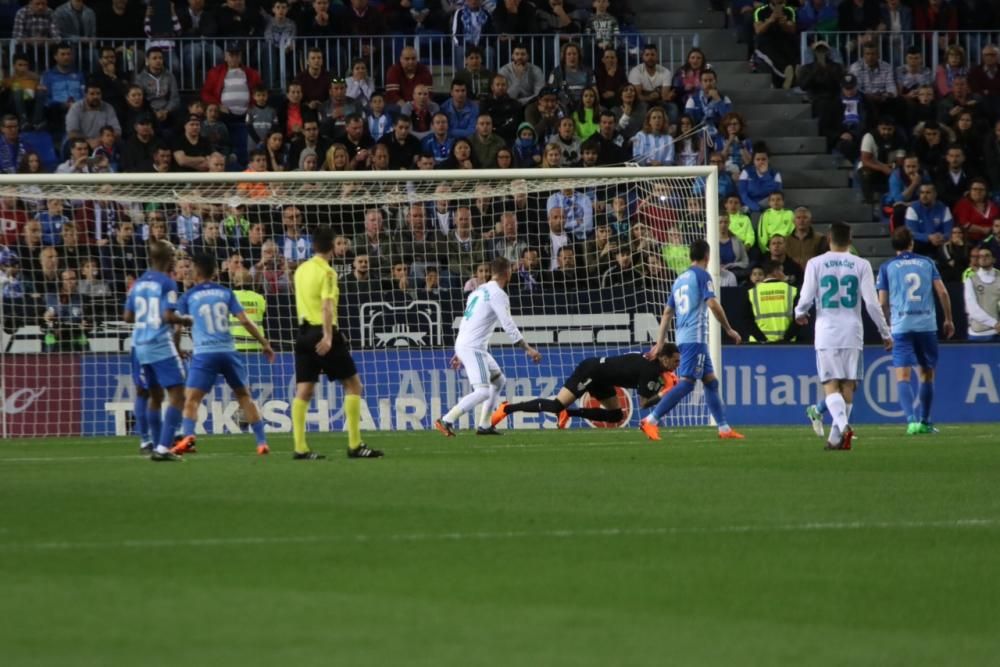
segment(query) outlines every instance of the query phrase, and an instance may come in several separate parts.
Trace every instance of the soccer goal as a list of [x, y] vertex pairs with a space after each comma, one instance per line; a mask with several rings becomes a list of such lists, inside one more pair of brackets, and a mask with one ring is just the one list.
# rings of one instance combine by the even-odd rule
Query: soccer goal
[[[710, 271], [719, 284], [717, 174], [713, 168], [624, 167], [580, 169], [184, 174], [92, 174], [0, 177], [0, 214], [7, 236], [0, 271], [2, 437], [130, 434], [134, 389], [131, 372], [129, 330], [120, 317], [128, 286], [145, 270], [148, 239], [168, 238], [179, 248], [173, 275], [182, 291], [192, 285], [191, 257], [202, 252], [217, 256], [221, 282], [233, 288], [280, 352], [275, 364], [267, 364], [252, 341], [233, 329], [238, 349], [245, 353], [255, 396], [270, 431], [289, 431], [294, 375], [292, 344], [297, 328], [292, 277], [296, 265], [311, 256], [310, 230], [330, 224], [338, 234], [333, 265], [340, 277], [339, 326], [349, 340], [365, 389], [363, 428], [385, 430], [426, 429], [469, 388], [464, 374], [449, 367], [452, 346], [468, 291], [489, 278], [487, 263], [494, 256], [507, 256], [516, 266], [509, 289], [514, 320], [545, 358], [536, 366], [498, 330], [491, 348], [507, 377], [506, 397], [513, 401], [553, 396], [581, 359], [649, 350], [674, 276], [688, 267], [687, 245], [705, 237], [713, 249]], [[218, 385], [204, 406], [198, 432], [231, 433], [241, 429], [241, 416], [227, 386]], [[308, 416], [311, 430], [340, 430], [343, 425], [340, 386], [327, 382]], [[710, 421], [699, 389], [669, 417], [674, 425], [704, 425]], [[622, 424], [589, 424], [575, 419], [572, 427], [634, 426], [640, 417], [637, 398], [625, 389], [626, 418]], [[510, 419], [513, 428], [556, 428], [555, 416], [520, 413]], [[712, 319], [710, 344], [714, 365], [721, 369], [720, 334]]]

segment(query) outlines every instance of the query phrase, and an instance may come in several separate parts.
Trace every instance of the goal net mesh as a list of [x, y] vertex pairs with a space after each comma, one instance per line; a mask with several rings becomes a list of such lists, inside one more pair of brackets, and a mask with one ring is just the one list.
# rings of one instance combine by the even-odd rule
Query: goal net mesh
[[[235, 336], [269, 432], [289, 432], [294, 380], [293, 344], [297, 329], [292, 278], [296, 266], [311, 256], [310, 232], [320, 225], [330, 225], [337, 235], [333, 265], [340, 277], [339, 326], [349, 340], [364, 386], [363, 429], [427, 429], [470, 389], [465, 372], [448, 367], [467, 293], [489, 278], [487, 264], [494, 256], [505, 256], [516, 265], [509, 289], [513, 316], [527, 340], [544, 354], [536, 366], [498, 329], [490, 348], [508, 379], [504, 400], [554, 396], [582, 359], [649, 350], [674, 277], [688, 267], [688, 244], [706, 236], [705, 179], [689, 175], [651, 176], [646, 169], [622, 168], [594, 177], [538, 169], [522, 178], [452, 171], [359, 179], [326, 172], [275, 175], [246, 173], [214, 180], [139, 182], [124, 175], [86, 182], [0, 183], [0, 213], [6, 237], [0, 257], [2, 404], [2, 436], [121, 435], [132, 433], [134, 388], [130, 356], [130, 327], [121, 321], [122, 304], [132, 282], [146, 270], [146, 249], [151, 239], [166, 238], [178, 247], [174, 276], [182, 292], [193, 284], [192, 256], [206, 252], [219, 258], [219, 281], [233, 288], [279, 352], [277, 362], [268, 364], [251, 339]], [[206, 399], [198, 426], [200, 433], [230, 433], [245, 430], [230, 389], [220, 382]], [[342, 389], [324, 381], [309, 411], [309, 429], [335, 431], [343, 429]], [[669, 416], [668, 424], [679, 426], [709, 423], [700, 387]], [[622, 424], [591, 424], [575, 419], [570, 426], [634, 426], [642, 414], [634, 390], [622, 390], [627, 416]], [[506, 426], [516, 428], [556, 428], [555, 415], [516, 413]], [[467, 429], [475, 416], [467, 414], [458, 425]]]

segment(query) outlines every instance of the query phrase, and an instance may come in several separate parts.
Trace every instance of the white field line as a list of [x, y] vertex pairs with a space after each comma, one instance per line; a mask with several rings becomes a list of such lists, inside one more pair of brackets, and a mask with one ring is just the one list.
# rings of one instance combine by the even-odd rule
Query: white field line
[[0, 552], [27, 551], [65, 551], [81, 549], [101, 550], [106, 549], [133, 549], [195, 547], [256, 546], [310, 544], [347, 544], [377, 542], [408, 543], [500, 541], [534, 539], [581, 539], [743, 534], [915, 530], [926, 529], [992, 529], [1000, 527], [1000, 519], [988, 518], [968, 518], [948, 520], [875, 522], [867, 521], [841, 522], [813, 522], [782, 524], [725, 525], [713, 527], [684, 527], [561, 529], [530, 531], [505, 531], [375, 534], [292, 536], [259, 536], [203, 538], [156, 539], [80, 542], [65, 541], [0, 543]]

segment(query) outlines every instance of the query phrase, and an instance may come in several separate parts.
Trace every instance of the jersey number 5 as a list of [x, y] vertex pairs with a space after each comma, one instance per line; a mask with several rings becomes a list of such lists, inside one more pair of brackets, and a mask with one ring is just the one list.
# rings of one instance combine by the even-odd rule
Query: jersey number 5
[[[858, 302], [858, 296], [859, 282], [857, 277], [849, 275], [841, 277], [838, 282], [837, 276], [827, 275], [820, 280], [820, 286], [823, 291], [821, 298], [821, 306], [825, 309], [835, 309], [839, 307], [850, 309], [855, 307]], [[840, 292], [843, 287], [843, 293]]]
[[690, 308], [689, 285], [684, 285], [679, 288], [674, 296], [674, 300], [676, 307], [677, 313], [682, 316], [687, 314]]

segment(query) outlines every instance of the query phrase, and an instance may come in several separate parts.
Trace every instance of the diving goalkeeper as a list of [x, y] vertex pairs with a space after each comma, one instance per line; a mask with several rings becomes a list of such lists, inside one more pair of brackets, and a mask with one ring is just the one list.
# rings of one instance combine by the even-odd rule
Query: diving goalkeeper
[[[636, 389], [641, 399], [641, 408], [652, 407], [677, 381], [673, 371], [679, 366], [680, 354], [676, 345], [668, 343], [660, 349], [659, 356], [654, 360], [647, 360], [640, 352], [613, 357], [592, 357], [580, 362], [554, 399], [537, 399], [513, 404], [506, 402], [501, 403], [491, 416], [492, 425], [496, 426], [510, 414], [517, 412], [558, 413], [558, 428], [565, 428], [571, 417], [581, 417], [589, 420], [615, 423], [621, 421], [625, 416], [616, 391], [616, 387]], [[585, 392], [601, 403], [601, 408], [570, 408]]]

